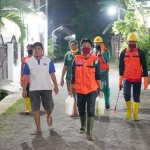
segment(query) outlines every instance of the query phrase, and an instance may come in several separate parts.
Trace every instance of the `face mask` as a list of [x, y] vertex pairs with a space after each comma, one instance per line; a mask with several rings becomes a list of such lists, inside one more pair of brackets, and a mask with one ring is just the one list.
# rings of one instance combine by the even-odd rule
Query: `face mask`
[[86, 55], [90, 53], [91, 49], [92, 48], [86, 47], [85, 47], [81, 49], [83, 50], [82, 51], [84, 55]]
[[28, 52], [28, 55], [32, 55], [33, 53], [33, 51], [34, 50], [30, 49], [26, 52]]
[[128, 46], [131, 50], [132, 49], [136, 48], [136, 44], [135, 43], [133, 44], [128, 44]]

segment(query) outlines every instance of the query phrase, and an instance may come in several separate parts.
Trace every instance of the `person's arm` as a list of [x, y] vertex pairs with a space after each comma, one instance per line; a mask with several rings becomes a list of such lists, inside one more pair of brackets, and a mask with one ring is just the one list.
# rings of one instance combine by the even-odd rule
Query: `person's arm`
[[64, 66], [62, 70], [61, 81], [61, 86], [65, 85], [64, 84], [64, 75], [66, 74], [68, 66], [68, 59], [67, 61], [68, 53], [70, 52], [66, 53], [65, 57], [64, 58]]
[[125, 66], [124, 61], [124, 57], [125, 53], [126, 52], [122, 51], [119, 58], [119, 75], [122, 76], [123, 76], [124, 72], [124, 68]]
[[145, 55], [143, 51], [141, 49], [140, 51], [140, 62], [142, 66], [143, 73], [143, 77], [148, 77], [147, 65]]
[[75, 82], [75, 59], [72, 63], [72, 67], [71, 80], [71, 84], [74, 84]]
[[100, 62], [101, 61], [97, 60], [95, 62], [95, 78], [98, 85], [99, 95], [99, 97], [103, 97], [102, 92], [101, 78], [100, 71]]
[[23, 86], [23, 93], [22, 94], [24, 98], [28, 96], [27, 95], [26, 89], [29, 79], [30, 75], [29, 77], [30, 73], [30, 71], [27, 63], [26, 62], [23, 70], [24, 77]]
[[149, 85], [148, 80], [148, 76], [147, 65], [145, 55], [143, 51], [141, 50], [139, 50], [140, 60], [140, 62], [142, 66], [143, 75], [144, 81], [144, 89], [145, 91], [148, 87], [148, 83]]
[[104, 62], [107, 63], [109, 62], [110, 58], [110, 54], [109, 50], [107, 50], [101, 53], [101, 54]]
[[51, 59], [49, 66], [49, 73], [51, 77], [52, 81], [54, 85], [54, 90], [55, 94], [57, 94], [59, 90], [58, 89], [57, 78], [56, 80], [55, 71], [56, 73], [53, 61]]
[[62, 70], [61, 81], [61, 86], [65, 85], [64, 84], [64, 76], [66, 73], [68, 66], [64, 65]]
[[125, 51], [123, 50], [120, 55], [119, 60], [119, 90], [122, 90], [122, 85], [124, 70], [125, 66], [124, 61]]
[[71, 82], [69, 90], [69, 95], [73, 96], [72, 95], [72, 92], [73, 86], [75, 82], [75, 59], [72, 63], [72, 67], [71, 76]]

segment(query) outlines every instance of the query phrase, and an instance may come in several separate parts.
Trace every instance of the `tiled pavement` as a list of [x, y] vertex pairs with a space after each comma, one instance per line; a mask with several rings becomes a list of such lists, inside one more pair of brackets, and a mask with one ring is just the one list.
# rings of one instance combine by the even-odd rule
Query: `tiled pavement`
[[[86, 135], [82, 135], [77, 132], [80, 127], [80, 123], [79, 118], [71, 118], [64, 114], [64, 103], [67, 93], [66, 86], [62, 87], [58, 86], [60, 91], [58, 95], [54, 95], [55, 107], [53, 113], [53, 126], [49, 128], [46, 123], [46, 116], [42, 110], [41, 113], [42, 135], [34, 136], [29, 135], [35, 128], [32, 114], [28, 116], [23, 116], [24, 107], [21, 108], [11, 116], [7, 117], [3, 116], [4, 117], [0, 119], [5, 119], [6, 124], [6, 128], [9, 132], [0, 137], [0, 150], [150, 150], [150, 94], [150, 90], [142, 91], [141, 98], [141, 103], [140, 107], [139, 116], [141, 120], [140, 122], [136, 122], [132, 119], [128, 121], [125, 120], [125, 114], [126, 110], [122, 92], [120, 93], [119, 100], [117, 108], [117, 114], [113, 114], [113, 110], [115, 105], [118, 93], [118, 73], [116, 69], [111, 69], [110, 74], [111, 101], [111, 108], [109, 111], [105, 111], [105, 115], [100, 117], [95, 117], [95, 121], [93, 133], [95, 137], [95, 141], [91, 142], [86, 139]], [[56, 65], [57, 75], [58, 80], [60, 83], [60, 77], [62, 65], [61, 63]]]

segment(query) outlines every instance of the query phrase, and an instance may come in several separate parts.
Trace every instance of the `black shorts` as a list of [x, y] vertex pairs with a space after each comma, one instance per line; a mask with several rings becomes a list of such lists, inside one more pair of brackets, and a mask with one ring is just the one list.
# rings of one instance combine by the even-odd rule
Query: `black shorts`
[[52, 111], [54, 107], [54, 105], [52, 95], [52, 90], [39, 90], [35, 91], [30, 91], [30, 95], [31, 105], [33, 111], [39, 111], [40, 109], [40, 104], [42, 100], [42, 104], [43, 106], [45, 111]]

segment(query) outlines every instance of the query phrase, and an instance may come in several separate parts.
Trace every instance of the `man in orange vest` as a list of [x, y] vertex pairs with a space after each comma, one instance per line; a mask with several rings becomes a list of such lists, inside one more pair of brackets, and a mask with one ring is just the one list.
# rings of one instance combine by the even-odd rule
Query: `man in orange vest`
[[[100, 68], [100, 64], [96, 56], [92, 55], [90, 52], [92, 49], [92, 44], [93, 44], [91, 40], [86, 38], [80, 41], [82, 42], [80, 43], [82, 54], [76, 56], [73, 62], [72, 69], [72, 76], [71, 85], [75, 90], [77, 94], [77, 105], [79, 113], [81, 124], [81, 128], [79, 132], [81, 133], [85, 133], [86, 117], [86, 111], [87, 113], [87, 136], [88, 140], [94, 140], [94, 138], [92, 135], [92, 131], [94, 122], [95, 110], [95, 103], [97, 95], [97, 91], [99, 88], [99, 96], [102, 97], [101, 86]], [[70, 88], [70, 93], [72, 96], [72, 88]], [[86, 109], [86, 102], [87, 104], [87, 112]]]
[[131, 86], [133, 86], [133, 97], [134, 101], [133, 110], [133, 116], [135, 121], [139, 121], [138, 112], [140, 101], [140, 96], [141, 88], [142, 76], [144, 79], [144, 90], [146, 90], [148, 86], [148, 75], [146, 61], [145, 55], [143, 51], [137, 48], [137, 36], [136, 38], [135, 34], [129, 34], [127, 41], [128, 47], [121, 52], [119, 60], [119, 76], [120, 74], [119, 81], [119, 85], [120, 91], [122, 88], [122, 80], [123, 82], [123, 86], [124, 96], [126, 103], [127, 110], [126, 119], [130, 119], [132, 114], [131, 103]]
[[105, 104], [106, 109], [109, 109], [110, 107], [110, 95], [109, 80], [109, 63], [108, 65], [110, 58], [110, 53], [108, 49], [106, 49], [102, 39], [100, 36], [96, 36], [98, 37], [95, 37], [94, 41], [92, 42], [94, 42], [94, 46], [95, 46], [93, 54], [97, 56], [97, 57], [100, 62], [100, 70], [101, 76], [102, 86], [102, 90], [104, 94]]
[[[23, 87], [23, 83], [24, 79], [23, 71], [26, 60], [33, 55], [33, 45], [32, 44], [28, 44], [27, 46], [27, 50], [28, 56], [22, 58], [21, 70], [21, 74], [20, 83], [21, 87]], [[29, 91], [29, 82], [26, 89], [27, 91], [27, 97], [25, 98], [26, 104], [26, 108], [25, 113], [27, 116], [30, 112], [31, 108], [30, 102]]]

